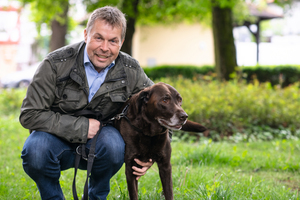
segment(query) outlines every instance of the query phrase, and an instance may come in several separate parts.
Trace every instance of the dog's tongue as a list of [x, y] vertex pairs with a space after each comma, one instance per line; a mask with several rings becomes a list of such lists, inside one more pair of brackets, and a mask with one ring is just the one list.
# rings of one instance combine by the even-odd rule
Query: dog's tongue
[[176, 125], [178, 126], [174, 126], [174, 128], [179, 129], [183, 128], [182, 127], [181, 125]]
[[168, 126], [173, 129], [178, 129], [178, 130], [182, 128], [182, 125], [177, 125], [173, 126]]

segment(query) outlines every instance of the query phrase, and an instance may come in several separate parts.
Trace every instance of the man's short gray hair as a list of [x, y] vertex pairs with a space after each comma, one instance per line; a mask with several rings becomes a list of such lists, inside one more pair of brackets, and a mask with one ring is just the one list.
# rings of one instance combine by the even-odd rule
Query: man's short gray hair
[[86, 29], [88, 34], [93, 27], [93, 26], [96, 20], [103, 20], [105, 21], [113, 27], [117, 27], [122, 29], [121, 38], [121, 40], [125, 39], [126, 29], [126, 20], [125, 16], [118, 8], [109, 6], [105, 6], [97, 9], [93, 11], [88, 20]]

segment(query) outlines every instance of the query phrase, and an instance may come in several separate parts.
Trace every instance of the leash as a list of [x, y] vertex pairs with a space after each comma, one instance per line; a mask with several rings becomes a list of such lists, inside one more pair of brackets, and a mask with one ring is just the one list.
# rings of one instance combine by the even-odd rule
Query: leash
[[77, 195], [76, 186], [76, 179], [77, 171], [79, 167], [80, 160], [83, 159], [87, 161], [87, 173], [82, 200], [88, 200], [88, 180], [91, 173], [92, 168], [95, 156], [95, 152], [97, 139], [102, 129], [105, 125], [113, 119], [106, 120], [108, 121], [103, 121], [101, 120], [102, 116], [101, 113], [89, 110], [82, 110], [75, 113], [74, 112], [74, 116], [83, 116], [96, 119], [100, 121], [100, 126], [98, 131], [92, 140], [88, 156], [86, 156], [85, 148], [85, 144], [80, 144], [76, 149], [76, 153], [74, 171], [74, 175], [72, 187], [72, 191], [74, 200], [79, 200]]
[[128, 109], [130, 104], [127, 104], [124, 108], [121, 113], [116, 115], [116, 116], [111, 119], [112, 120], [120, 120], [121, 118], [125, 118], [128, 123], [129, 123], [131, 127], [135, 129], [137, 131], [141, 133], [143, 133], [143, 131], [144, 130], [140, 129], [132, 124], [127, 116]]
[[76, 188], [76, 178], [77, 172], [81, 158], [87, 161], [87, 174], [85, 183], [84, 187], [84, 191], [83, 195], [82, 200], [88, 200], [88, 181], [92, 168], [95, 156], [95, 151], [97, 139], [102, 129], [105, 125], [100, 120], [100, 127], [97, 133], [94, 137], [91, 144], [89, 152], [88, 157], [86, 157], [85, 146], [85, 144], [82, 144], [77, 147], [76, 150], [75, 164], [74, 171], [74, 176], [72, 188], [74, 200], [78, 200], [78, 198]]
[[88, 200], [88, 180], [91, 173], [92, 168], [95, 156], [95, 151], [97, 139], [101, 131], [104, 126], [111, 121], [118, 120], [122, 119], [120, 118], [125, 118], [128, 123], [137, 131], [142, 133], [143, 131], [132, 124], [127, 116], [128, 108], [129, 108], [129, 104], [127, 104], [122, 111], [122, 112], [109, 119], [105, 121], [101, 120], [102, 116], [101, 113], [89, 110], [82, 110], [78, 111], [73, 114], [75, 116], [84, 116], [88, 118], [92, 118], [96, 119], [100, 121], [100, 125], [99, 129], [97, 133], [92, 140], [88, 156], [86, 156], [85, 148], [85, 144], [80, 144], [76, 149], [76, 153], [74, 171], [74, 175], [72, 187], [72, 191], [74, 200], [79, 200], [77, 195], [76, 186], [76, 177], [79, 166], [80, 160], [82, 159], [87, 161], [87, 173], [82, 200]]

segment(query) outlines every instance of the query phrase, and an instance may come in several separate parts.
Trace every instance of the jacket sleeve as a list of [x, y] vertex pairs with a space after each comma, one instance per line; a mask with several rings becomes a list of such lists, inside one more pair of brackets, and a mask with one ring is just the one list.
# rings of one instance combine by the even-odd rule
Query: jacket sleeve
[[53, 68], [48, 60], [44, 60], [40, 65], [34, 76], [32, 81], [28, 88], [26, 96], [22, 103], [20, 116], [19, 120], [23, 127], [32, 130], [42, 131], [50, 133], [62, 138], [70, 142], [75, 143], [85, 143], [87, 140], [88, 128], [89, 122], [87, 118], [83, 117], [75, 117], [54, 112], [50, 110], [51, 106], [55, 100], [56, 94], [55, 92], [56, 88], [56, 81], [57, 77], [55, 68]]

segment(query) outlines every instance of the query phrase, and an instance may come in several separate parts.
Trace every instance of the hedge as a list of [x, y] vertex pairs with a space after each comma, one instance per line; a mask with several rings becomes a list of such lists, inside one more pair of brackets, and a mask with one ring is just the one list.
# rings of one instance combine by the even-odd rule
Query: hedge
[[[291, 65], [269, 66], [261, 66], [253, 66], [237, 67], [237, 77], [244, 79], [249, 83], [255, 81], [253, 80], [257, 80], [260, 82], [270, 82], [272, 86], [280, 84], [283, 87], [285, 87], [300, 80], [300, 65]], [[184, 78], [193, 79], [197, 79], [204, 75], [210, 75], [212, 79], [216, 78], [216, 73], [214, 67], [208, 65], [200, 67], [187, 65], [179, 66], [161, 65], [163, 66], [152, 67], [148, 67], [144, 68], [145, 73], [149, 76], [149, 78], [153, 80], [158, 79], [165, 77], [178, 77], [178, 74]]]

